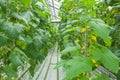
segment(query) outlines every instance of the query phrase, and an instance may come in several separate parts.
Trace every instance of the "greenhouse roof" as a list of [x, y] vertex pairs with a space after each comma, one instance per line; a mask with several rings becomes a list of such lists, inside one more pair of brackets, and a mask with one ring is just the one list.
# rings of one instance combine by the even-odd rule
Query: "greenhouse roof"
[[59, 9], [61, 4], [62, 3], [58, 2], [58, 0], [46, 0], [46, 2], [50, 10], [51, 16], [53, 21], [59, 21], [60, 19], [58, 15]]

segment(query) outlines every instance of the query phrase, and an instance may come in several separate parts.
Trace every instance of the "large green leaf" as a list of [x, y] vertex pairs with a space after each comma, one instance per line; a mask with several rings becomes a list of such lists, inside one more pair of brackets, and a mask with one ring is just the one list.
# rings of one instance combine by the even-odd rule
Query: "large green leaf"
[[106, 24], [105, 26], [104, 20], [103, 22], [101, 19], [93, 19], [89, 21], [88, 24], [88, 25], [92, 27], [96, 34], [96, 35], [100, 37], [104, 40], [108, 38], [109, 38], [110, 29], [109, 28]]
[[25, 24], [29, 25], [28, 24], [31, 19], [32, 19], [33, 15], [33, 13], [29, 10], [24, 12], [20, 14], [19, 14], [15, 12], [11, 15], [16, 18], [25, 22]]
[[28, 24], [31, 19], [32, 19], [33, 15], [33, 13], [29, 10], [27, 11], [22, 14], [22, 18], [25, 23]]
[[20, 66], [22, 64], [23, 65], [22, 61], [20, 59], [17, 55], [12, 53], [11, 55], [10, 53], [9, 59], [16, 67]]
[[23, 25], [19, 24], [14, 24], [11, 22], [7, 22], [3, 23], [2, 27], [3, 25], [2, 30], [11, 38], [15, 38], [19, 36], [17, 35], [23, 31]]
[[8, 76], [12, 78], [12, 77], [16, 77], [17, 75], [17, 74], [10, 66], [6, 65], [3, 69]]
[[13, 24], [14, 29], [16, 32], [17, 33], [22, 33], [23, 29], [24, 31], [24, 26], [21, 24]]
[[24, 52], [20, 49], [16, 47], [17, 48], [15, 48], [13, 53], [17, 55], [21, 61], [22, 63], [27, 60], [28, 60], [28, 58]]
[[12, 16], [20, 20], [23, 20], [23, 17], [17, 13], [15, 11], [14, 13], [13, 11]]
[[96, 45], [98, 46], [94, 46], [94, 47], [91, 51], [90, 53], [93, 55], [94, 59], [95, 59], [101, 62], [106, 68], [115, 73], [117, 73], [119, 68], [119, 60], [108, 48], [101, 45]]
[[61, 55], [64, 55], [70, 53], [72, 55], [76, 55], [80, 53], [80, 46], [78, 45], [76, 46], [71, 46], [67, 47], [59, 53], [63, 54]]
[[23, 51], [22, 52], [19, 48], [15, 48], [11, 53], [9, 56], [9, 59], [11, 63], [17, 67], [21, 65], [23, 66], [24, 65], [24, 61], [28, 60], [28, 58]]
[[58, 68], [65, 65], [67, 62], [67, 60], [61, 60], [60, 63], [59, 61], [55, 67], [56, 68]]
[[86, 57], [87, 58], [78, 57], [74, 57], [74, 58], [68, 61], [67, 64], [69, 66], [66, 71], [66, 75], [65, 80], [70, 80], [83, 72], [90, 72], [92, 69], [92, 64], [91, 59]]

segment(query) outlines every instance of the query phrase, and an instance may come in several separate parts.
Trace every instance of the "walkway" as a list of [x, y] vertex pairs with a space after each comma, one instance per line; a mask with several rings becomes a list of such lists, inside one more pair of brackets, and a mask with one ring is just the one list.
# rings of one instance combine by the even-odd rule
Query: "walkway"
[[50, 50], [50, 53], [49, 51], [48, 55], [41, 65], [38, 69], [36, 73], [35, 72], [35, 77], [34, 75], [33, 80], [62, 80], [64, 78], [65, 74], [63, 70], [64, 69], [59, 68], [61, 69], [54, 69], [56, 64], [60, 59], [60, 55], [58, 53], [58, 45], [56, 44], [54, 48]]

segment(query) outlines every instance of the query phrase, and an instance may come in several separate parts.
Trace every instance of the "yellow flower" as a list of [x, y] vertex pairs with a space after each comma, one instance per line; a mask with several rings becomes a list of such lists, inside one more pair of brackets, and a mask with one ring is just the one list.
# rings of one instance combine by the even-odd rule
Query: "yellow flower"
[[108, 22], [106, 25], [109, 26]]
[[84, 33], [86, 30], [86, 28], [82, 28], [81, 32]]
[[80, 42], [79, 38], [78, 40], [77, 38], [76, 42]]
[[84, 46], [83, 45], [82, 50], [85, 50], [86, 48], [86, 46]]
[[18, 21], [17, 24], [20, 24]]
[[25, 30], [28, 31], [30, 30], [30, 27], [25, 27]]
[[88, 80], [92, 80], [89, 76]]
[[95, 67], [98, 67], [100, 65], [96, 64], [95, 63]]
[[92, 40], [96, 41], [97, 40], [96, 36], [92, 36]]
[[112, 22], [112, 24], [115, 24], [115, 22]]
[[87, 75], [86, 74], [86, 72], [83, 72], [83, 76]]
[[93, 61], [91, 62], [96, 63], [96, 60], [94, 59], [91, 60]]
[[86, 26], [87, 29], [91, 28], [89, 27], [91, 26]]
[[16, 6], [16, 9], [19, 10], [20, 10], [19, 6]]

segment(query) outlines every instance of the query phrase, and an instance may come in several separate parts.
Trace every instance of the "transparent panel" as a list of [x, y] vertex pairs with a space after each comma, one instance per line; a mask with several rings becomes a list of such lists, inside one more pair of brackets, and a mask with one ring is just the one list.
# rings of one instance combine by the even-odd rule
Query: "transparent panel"
[[58, 21], [59, 19], [58, 13], [61, 5], [58, 1], [59, 0], [46, 0], [46, 2], [50, 10], [51, 15], [52, 19], [52, 20], [56, 21], [54, 20]]

